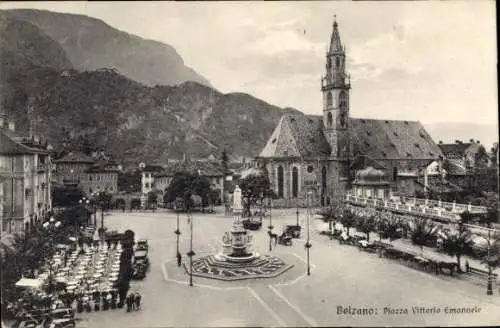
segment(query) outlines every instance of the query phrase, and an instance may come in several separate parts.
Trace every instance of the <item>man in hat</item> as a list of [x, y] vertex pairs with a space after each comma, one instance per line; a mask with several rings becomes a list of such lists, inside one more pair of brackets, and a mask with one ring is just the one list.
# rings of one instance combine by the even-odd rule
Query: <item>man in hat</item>
[[135, 295], [134, 299], [135, 303], [135, 309], [136, 311], [140, 309], [141, 302], [141, 298], [142, 298], [140, 294], [141, 293], [136, 292]]
[[111, 300], [111, 309], [116, 309], [117, 305], [117, 293], [116, 289], [112, 289], [110, 292]]
[[133, 295], [132, 293], [131, 293], [127, 295], [125, 300], [126, 306], [126, 312], [130, 312], [132, 311], [132, 307], [134, 302]]
[[182, 263], [182, 256], [180, 252], [177, 252], [177, 261], [178, 267], [180, 267]]

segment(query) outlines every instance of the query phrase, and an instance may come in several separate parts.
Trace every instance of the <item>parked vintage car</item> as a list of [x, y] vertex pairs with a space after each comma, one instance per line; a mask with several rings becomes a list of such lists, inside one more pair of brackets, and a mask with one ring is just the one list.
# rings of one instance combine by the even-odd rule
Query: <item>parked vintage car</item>
[[242, 221], [243, 225], [244, 228], [250, 230], [259, 230], [262, 226], [262, 221], [259, 219], [255, 219], [249, 218]]

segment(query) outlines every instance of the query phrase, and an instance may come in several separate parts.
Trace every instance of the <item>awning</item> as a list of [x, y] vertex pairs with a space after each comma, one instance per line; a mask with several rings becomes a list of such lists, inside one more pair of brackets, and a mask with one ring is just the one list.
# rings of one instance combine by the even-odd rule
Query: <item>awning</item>
[[41, 288], [42, 284], [43, 286], [43, 281], [36, 279], [22, 278], [15, 284], [17, 287], [34, 288]]

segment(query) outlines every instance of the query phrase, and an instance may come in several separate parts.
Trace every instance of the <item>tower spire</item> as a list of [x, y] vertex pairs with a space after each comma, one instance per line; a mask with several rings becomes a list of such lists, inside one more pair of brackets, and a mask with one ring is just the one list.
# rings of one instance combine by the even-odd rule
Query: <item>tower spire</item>
[[334, 53], [343, 52], [343, 49], [342, 44], [340, 39], [340, 35], [336, 18], [336, 16], [334, 13], [333, 29], [331, 37], [330, 49], [330, 53]]

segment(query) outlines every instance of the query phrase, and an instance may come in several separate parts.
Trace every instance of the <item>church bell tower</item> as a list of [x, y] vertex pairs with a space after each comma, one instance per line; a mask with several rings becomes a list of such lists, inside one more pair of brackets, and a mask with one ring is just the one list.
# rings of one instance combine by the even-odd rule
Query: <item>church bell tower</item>
[[349, 102], [350, 78], [346, 71], [346, 60], [345, 49], [341, 42], [338, 26], [336, 19], [334, 17], [333, 29], [329, 49], [326, 54], [326, 73], [321, 82], [321, 88], [323, 96], [323, 112], [324, 134], [331, 147], [331, 152], [330, 159], [338, 161], [348, 161], [350, 149], [348, 136], [349, 122]]

